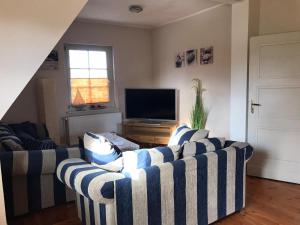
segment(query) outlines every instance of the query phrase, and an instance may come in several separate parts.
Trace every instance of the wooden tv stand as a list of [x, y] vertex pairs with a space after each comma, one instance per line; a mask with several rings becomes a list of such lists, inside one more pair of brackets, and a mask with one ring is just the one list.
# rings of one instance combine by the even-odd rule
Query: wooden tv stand
[[174, 129], [176, 128], [177, 124], [176, 122], [161, 122], [153, 123], [141, 122], [125, 121], [127, 122], [123, 122], [123, 135], [124, 137], [140, 143], [159, 145], [164, 145], [168, 144], [169, 139]]

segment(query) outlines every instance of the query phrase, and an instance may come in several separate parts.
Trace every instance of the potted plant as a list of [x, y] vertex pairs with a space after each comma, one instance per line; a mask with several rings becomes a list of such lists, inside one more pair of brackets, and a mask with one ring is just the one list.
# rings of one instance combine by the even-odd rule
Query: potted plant
[[194, 84], [193, 88], [195, 89], [196, 97], [195, 103], [193, 107], [190, 115], [190, 119], [191, 127], [194, 129], [204, 129], [206, 125], [208, 114], [204, 107], [202, 95], [205, 90], [205, 89], [202, 88], [202, 83], [200, 79], [193, 79]]

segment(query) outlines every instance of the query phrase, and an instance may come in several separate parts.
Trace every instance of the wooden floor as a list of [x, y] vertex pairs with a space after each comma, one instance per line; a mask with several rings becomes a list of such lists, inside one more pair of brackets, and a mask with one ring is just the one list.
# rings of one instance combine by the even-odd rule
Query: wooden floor
[[[300, 225], [300, 185], [291, 184], [256, 178], [248, 177], [247, 180], [247, 197], [246, 208], [240, 212], [230, 216], [214, 224], [231, 225]], [[64, 206], [48, 209], [34, 215], [19, 218], [8, 224], [12, 225], [79, 225], [81, 224], [77, 218], [75, 204], [69, 204]]]

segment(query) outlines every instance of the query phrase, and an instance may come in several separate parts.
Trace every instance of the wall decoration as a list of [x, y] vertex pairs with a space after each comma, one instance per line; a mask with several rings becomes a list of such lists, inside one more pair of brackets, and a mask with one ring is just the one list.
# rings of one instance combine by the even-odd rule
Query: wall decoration
[[212, 47], [202, 48], [200, 50], [200, 64], [203, 65], [209, 64], [213, 64], [213, 47], [211, 46]]
[[180, 52], [176, 54], [175, 59], [175, 67], [177, 68], [181, 68], [185, 66], [185, 54], [184, 52]]
[[52, 50], [50, 54], [47, 57], [41, 67], [42, 70], [57, 70], [58, 68], [58, 62], [59, 58], [58, 55], [58, 51], [56, 50]]
[[191, 50], [187, 50], [186, 53], [186, 59], [187, 65], [192, 65], [197, 63], [197, 49], [189, 49]]

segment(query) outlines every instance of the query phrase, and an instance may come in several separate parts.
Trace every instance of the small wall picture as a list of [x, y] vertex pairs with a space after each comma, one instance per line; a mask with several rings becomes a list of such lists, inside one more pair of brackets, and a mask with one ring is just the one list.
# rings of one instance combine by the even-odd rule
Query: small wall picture
[[181, 68], [185, 66], [185, 54], [184, 52], [180, 52], [176, 54], [175, 59], [175, 67], [177, 68]]
[[187, 50], [186, 53], [186, 59], [187, 65], [192, 65], [197, 63], [197, 49], [189, 49], [191, 50]]
[[54, 50], [52, 50], [50, 54], [47, 57], [41, 67], [42, 70], [57, 70], [58, 68], [58, 62], [59, 58], [58, 55], [58, 51]]
[[200, 50], [200, 64], [203, 65], [209, 64], [213, 64], [213, 47], [211, 46], [212, 47], [202, 48]]

